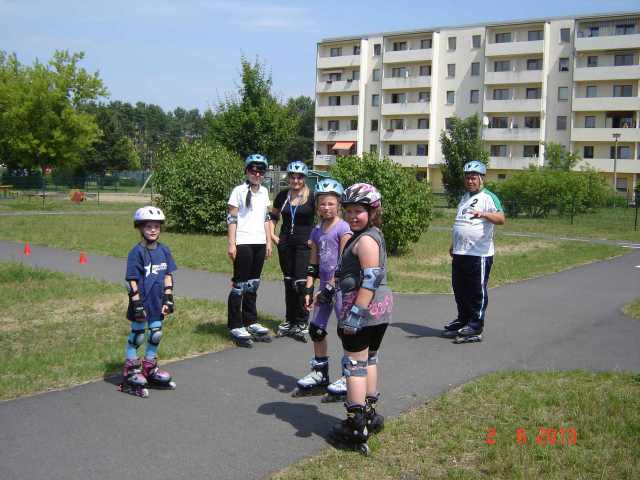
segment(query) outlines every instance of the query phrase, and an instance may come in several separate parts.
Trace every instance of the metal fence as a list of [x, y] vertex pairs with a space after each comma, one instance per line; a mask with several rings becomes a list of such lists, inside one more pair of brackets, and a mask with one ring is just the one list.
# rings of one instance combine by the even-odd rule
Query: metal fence
[[147, 182], [152, 171], [126, 171], [110, 173], [103, 175], [78, 176], [59, 174], [43, 176], [39, 173], [33, 173], [12, 171], [4, 173], [1, 178], [1, 184], [17, 191], [67, 191], [71, 189], [79, 189], [85, 191], [140, 191], [144, 186], [151, 189], [151, 182]]

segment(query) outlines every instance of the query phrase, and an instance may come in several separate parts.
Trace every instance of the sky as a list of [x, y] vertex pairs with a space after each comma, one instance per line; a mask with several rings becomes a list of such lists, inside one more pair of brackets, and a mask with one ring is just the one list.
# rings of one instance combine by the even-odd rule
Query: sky
[[260, 59], [272, 76], [274, 93], [283, 99], [300, 95], [314, 96], [316, 43], [324, 38], [440, 26], [604, 12], [640, 11], [640, 0], [538, 0], [534, 2], [485, 0], [449, 0], [445, 2], [393, 0], [263, 0], [56, 0], [0, 0], [0, 50], [16, 53], [21, 63], [30, 64], [36, 59], [48, 61], [56, 49], [86, 53], [81, 66], [92, 72], [98, 71], [110, 93], [109, 100], [154, 103], [169, 111], [177, 107], [203, 110], [215, 107], [220, 100], [237, 90], [241, 54], [251, 60]]

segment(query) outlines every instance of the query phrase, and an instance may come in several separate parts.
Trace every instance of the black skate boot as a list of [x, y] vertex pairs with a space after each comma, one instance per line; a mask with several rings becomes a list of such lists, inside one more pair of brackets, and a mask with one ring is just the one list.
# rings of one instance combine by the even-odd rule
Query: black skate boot
[[379, 399], [380, 395], [379, 393], [375, 395], [366, 395], [365, 414], [368, 429], [370, 434], [376, 434], [380, 432], [384, 427], [384, 417], [376, 412], [375, 406]]
[[122, 376], [123, 378], [122, 383], [117, 386], [118, 390], [125, 393], [144, 398], [148, 397], [149, 393], [147, 387], [147, 381], [143, 373], [142, 365], [139, 359], [132, 360], [127, 359], [124, 365]]
[[452, 338], [456, 337], [459, 329], [464, 328], [465, 324], [456, 318], [444, 326], [442, 336], [446, 338]]
[[476, 330], [468, 325], [458, 330], [456, 338], [454, 340], [455, 344], [482, 342], [482, 330]]
[[276, 334], [276, 337], [283, 337], [288, 336], [292, 326], [290, 322], [286, 320], [279, 324]]
[[285, 335], [293, 339], [304, 343], [308, 343], [307, 335], [308, 331], [308, 327], [304, 324], [291, 324], [290, 329]]
[[367, 443], [369, 435], [366, 419], [365, 406], [361, 405], [350, 405], [345, 403], [347, 414], [347, 418], [337, 425], [335, 425], [330, 433], [330, 438], [339, 445], [355, 449], [366, 456], [371, 452]]
[[328, 373], [329, 365], [328, 360], [319, 361], [314, 357], [310, 362], [311, 371], [305, 376], [297, 381], [297, 386], [292, 393], [293, 397], [311, 396], [313, 395], [324, 394], [329, 383], [329, 377]]
[[143, 373], [148, 383], [149, 387], [160, 389], [168, 389], [172, 390], [176, 388], [176, 383], [172, 379], [171, 375], [166, 371], [157, 367], [157, 359], [145, 359], [142, 361]]

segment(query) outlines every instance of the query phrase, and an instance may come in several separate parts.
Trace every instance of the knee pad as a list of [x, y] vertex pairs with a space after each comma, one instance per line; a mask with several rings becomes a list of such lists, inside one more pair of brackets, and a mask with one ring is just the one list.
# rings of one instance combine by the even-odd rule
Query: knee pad
[[368, 356], [368, 364], [369, 366], [378, 364], [378, 352], [376, 351], [369, 351]]
[[320, 327], [313, 324], [311, 324], [309, 328], [309, 335], [310, 337], [313, 342], [317, 342], [321, 341], [325, 338], [327, 334], [326, 330]]
[[144, 334], [144, 330], [132, 330], [128, 338], [128, 344], [137, 349], [139, 347], [144, 343], [145, 336]]
[[244, 292], [247, 293], [256, 293], [259, 287], [260, 283], [260, 279], [250, 279], [245, 283]]
[[346, 377], [367, 377], [367, 369], [368, 361], [361, 361], [353, 360], [345, 354], [342, 359], [343, 375]]
[[233, 282], [232, 284], [231, 293], [234, 295], [238, 296], [242, 296], [243, 293], [246, 287], [246, 282]]
[[159, 328], [152, 328], [150, 329], [148, 342], [153, 345], [157, 346], [160, 342], [162, 337], [162, 329], [161, 327]]

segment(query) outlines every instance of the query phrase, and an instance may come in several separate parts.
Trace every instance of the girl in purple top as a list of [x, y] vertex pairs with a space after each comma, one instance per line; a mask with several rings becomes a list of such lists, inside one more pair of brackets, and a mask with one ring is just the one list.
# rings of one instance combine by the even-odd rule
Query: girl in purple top
[[[315, 194], [317, 211], [322, 220], [313, 230], [310, 237], [311, 253], [306, 282], [305, 307], [310, 310], [314, 306], [313, 315], [309, 329], [309, 335], [313, 342], [314, 356], [310, 363], [312, 371], [298, 381], [293, 396], [303, 396], [324, 393], [329, 384], [329, 367], [327, 349], [327, 325], [333, 307], [337, 317], [340, 307], [339, 296], [335, 296], [335, 273], [342, 248], [351, 236], [351, 232], [347, 223], [339, 217], [340, 199], [344, 188], [334, 179], [323, 179], [316, 184]], [[319, 291], [314, 298], [313, 289], [315, 277], [320, 279]]]

